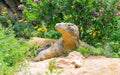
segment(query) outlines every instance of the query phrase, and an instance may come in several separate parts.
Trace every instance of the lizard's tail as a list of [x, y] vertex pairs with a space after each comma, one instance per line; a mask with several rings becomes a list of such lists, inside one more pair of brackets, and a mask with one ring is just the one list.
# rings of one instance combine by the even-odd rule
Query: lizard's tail
[[95, 47], [90, 45], [86, 43], [81, 41], [82, 40], [79, 40], [80, 46], [78, 47], [83, 46], [87, 48], [95, 48]]

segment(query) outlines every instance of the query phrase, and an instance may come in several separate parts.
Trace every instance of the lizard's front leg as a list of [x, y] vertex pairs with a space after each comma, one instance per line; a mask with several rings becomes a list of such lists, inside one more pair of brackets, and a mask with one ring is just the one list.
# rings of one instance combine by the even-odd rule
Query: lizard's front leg
[[35, 62], [41, 61], [47, 59], [54, 57], [59, 56], [63, 53], [61, 51], [57, 50], [52, 46], [48, 48], [44, 50], [43, 50], [40, 52], [39, 52], [38, 56], [33, 59], [34, 63]]
[[37, 54], [44, 50], [48, 48], [55, 43], [50, 42], [52, 43], [50, 43], [43, 47], [38, 49], [36, 52]]
[[32, 60], [36, 62], [40, 61], [51, 58], [52, 57], [53, 57], [52, 53], [50, 49], [50, 48], [43, 50], [40, 52], [39, 53], [37, 56], [38, 57], [36, 57]]

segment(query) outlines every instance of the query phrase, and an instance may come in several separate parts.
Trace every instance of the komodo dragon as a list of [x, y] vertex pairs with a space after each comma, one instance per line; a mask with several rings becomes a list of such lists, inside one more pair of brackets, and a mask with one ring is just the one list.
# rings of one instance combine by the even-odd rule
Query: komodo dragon
[[67, 53], [67, 50], [76, 50], [78, 47], [83, 46], [88, 48], [92, 48], [94, 46], [91, 46], [85, 43], [80, 40], [79, 39], [79, 30], [77, 26], [75, 24], [71, 23], [57, 23], [55, 27], [57, 31], [61, 33], [62, 35], [62, 37], [56, 41], [57, 42], [51, 43], [49, 44], [44, 47], [41, 48], [38, 52], [39, 52], [38, 56], [33, 59], [33, 61], [40, 61], [54, 57], [60, 56], [65, 53]]

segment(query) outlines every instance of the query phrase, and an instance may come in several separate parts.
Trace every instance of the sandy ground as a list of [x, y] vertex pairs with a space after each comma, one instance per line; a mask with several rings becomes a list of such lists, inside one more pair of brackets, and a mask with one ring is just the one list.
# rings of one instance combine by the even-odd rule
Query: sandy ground
[[[14, 75], [120, 75], [120, 59], [118, 58], [107, 58], [103, 56], [91, 56], [87, 58], [83, 57], [80, 53], [73, 51], [75, 52], [71, 52], [67, 57], [63, 57], [53, 58], [46, 60], [38, 62], [27, 62], [27, 67], [22, 67], [22, 70]], [[54, 60], [55, 62], [53, 67], [57, 67], [57, 69], [54, 68], [52, 73], [49, 72], [51, 71], [47, 68], [51, 66], [50, 65], [51, 60]]]

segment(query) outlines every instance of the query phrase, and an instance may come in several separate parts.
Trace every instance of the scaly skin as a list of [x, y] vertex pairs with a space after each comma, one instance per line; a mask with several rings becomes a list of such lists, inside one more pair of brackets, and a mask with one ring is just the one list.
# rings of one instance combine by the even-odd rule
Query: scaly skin
[[34, 61], [39, 61], [47, 59], [54, 57], [60, 56], [65, 53], [67, 53], [67, 50], [75, 50], [80, 46], [84, 46], [88, 48], [89, 48], [93, 47], [85, 43], [80, 40], [79, 39], [79, 30], [77, 26], [72, 23], [57, 23], [55, 27], [57, 31], [61, 33], [62, 34], [62, 38], [61, 38], [54, 43], [52, 43], [47, 47], [43, 47], [39, 52], [38, 56], [34, 58], [33, 62]]
[[35, 37], [31, 39], [31, 41], [30, 39], [28, 43], [32, 46], [38, 46], [43, 47], [51, 43], [54, 43], [58, 40], [54, 39], [50, 39], [42, 38]]

